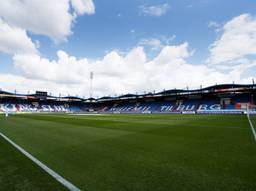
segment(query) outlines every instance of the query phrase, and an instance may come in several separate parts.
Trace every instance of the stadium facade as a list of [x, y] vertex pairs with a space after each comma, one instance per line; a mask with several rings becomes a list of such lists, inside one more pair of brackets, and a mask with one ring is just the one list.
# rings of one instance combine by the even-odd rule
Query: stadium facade
[[243, 85], [235, 84], [222, 84], [194, 90], [185, 90], [177, 89], [169, 90], [157, 93], [150, 93], [142, 95], [130, 94], [117, 97], [103, 97], [98, 99], [92, 98], [88, 99], [84, 99], [77, 97], [56, 97], [48, 95], [47, 92], [37, 92], [34, 94], [22, 95], [24, 94], [15, 94], [4, 91], [0, 91], [0, 112], [4, 113], [35, 112], [67, 112], [74, 113], [87, 112], [110, 113], [245, 113], [248, 107], [256, 103], [256, 85], [254, 84]]

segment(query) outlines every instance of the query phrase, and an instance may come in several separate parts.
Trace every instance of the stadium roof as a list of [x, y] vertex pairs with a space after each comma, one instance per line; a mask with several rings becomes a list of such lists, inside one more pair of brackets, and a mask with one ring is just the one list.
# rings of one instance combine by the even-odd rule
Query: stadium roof
[[[115, 97], [105, 96], [97, 99], [93, 98], [89, 98], [85, 99], [80, 97], [74, 96], [70, 96], [60, 97], [48, 95], [44, 98], [38, 98], [40, 99], [52, 100], [63, 101], [82, 101], [87, 102], [104, 101], [117, 100], [121, 100], [139, 98], [156, 97], [174, 95], [184, 95], [196, 93], [201, 93], [222, 92], [227, 92], [237, 90], [256, 89], [256, 84], [219, 84], [221, 85], [217, 85], [206, 87], [204, 88], [191, 90], [177, 89], [166, 90], [161, 92], [155, 93], [149, 93], [137, 95], [138, 94], [127, 94]], [[26, 99], [27, 98], [34, 99], [38, 99], [37, 95], [35, 94], [17, 94], [1, 90], [0, 91], [0, 97], [13, 97]]]

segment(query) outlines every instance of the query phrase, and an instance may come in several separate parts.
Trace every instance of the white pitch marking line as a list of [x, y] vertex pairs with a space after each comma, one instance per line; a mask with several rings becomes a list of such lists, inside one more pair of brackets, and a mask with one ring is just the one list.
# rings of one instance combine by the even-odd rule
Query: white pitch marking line
[[255, 142], [256, 140], [256, 132], [250, 119], [249, 114], [247, 114], [247, 116], [251, 129], [254, 136]]
[[22, 148], [7, 137], [3, 134], [0, 131], [0, 136], [2, 137], [17, 149], [27, 157], [35, 163], [50, 175], [59, 182], [71, 191], [80, 191], [80, 189], [75, 186], [71, 183], [65, 179], [57, 173], [48, 167], [44, 164], [29, 153]]

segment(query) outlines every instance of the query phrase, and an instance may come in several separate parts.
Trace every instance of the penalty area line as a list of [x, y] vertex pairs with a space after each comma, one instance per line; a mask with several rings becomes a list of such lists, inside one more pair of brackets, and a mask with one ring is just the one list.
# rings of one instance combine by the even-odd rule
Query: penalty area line
[[36, 158], [22, 148], [11, 140], [6, 136], [0, 132], [0, 136], [3, 138], [18, 150], [28, 158], [31, 160], [42, 169], [45, 171], [56, 180], [59, 182], [64, 186], [71, 191], [80, 191], [80, 189], [75, 186], [64, 178], [54, 171], [48, 167]]
[[250, 118], [248, 114], [247, 113], [247, 117], [252, 131], [255, 141], [256, 141], [256, 132]]

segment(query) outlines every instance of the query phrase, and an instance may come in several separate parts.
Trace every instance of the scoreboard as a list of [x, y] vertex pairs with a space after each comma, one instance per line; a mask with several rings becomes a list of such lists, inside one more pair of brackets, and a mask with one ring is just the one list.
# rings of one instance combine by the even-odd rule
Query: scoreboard
[[46, 92], [40, 91], [36, 91], [35, 96], [37, 96], [35, 97], [39, 99], [43, 99], [47, 98], [48, 93]]

